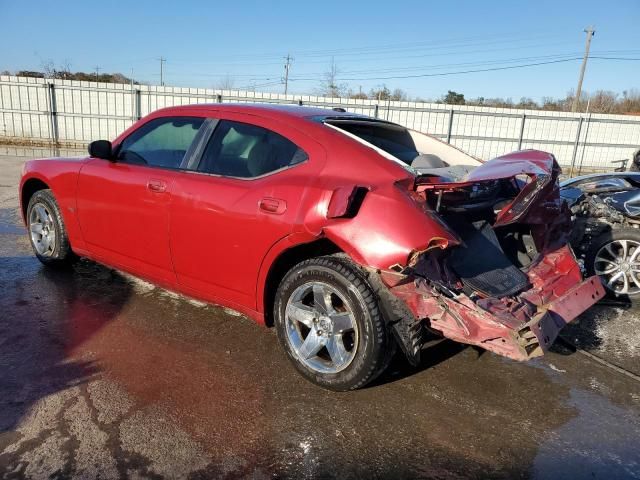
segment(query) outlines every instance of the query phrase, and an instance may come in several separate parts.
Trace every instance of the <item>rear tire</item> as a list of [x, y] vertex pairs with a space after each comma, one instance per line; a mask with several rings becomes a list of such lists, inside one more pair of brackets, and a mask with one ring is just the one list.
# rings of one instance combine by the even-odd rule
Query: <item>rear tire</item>
[[281, 282], [276, 293], [274, 308], [275, 325], [279, 341], [296, 369], [306, 378], [317, 385], [336, 391], [346, 391], [363, 387], [382, 373], [395, 349], [378, 306], [377, 297], [361, 271], [346, 259], [332, 256], [309, 259], [299, 263], [288, 272]]
[[73, 263], [78, 257], [72, 252], [59, 206], [50, 189], [36, 191], [29, 200], [26, 217], [29, 236], [31, 245], [36, 256], [44, 265], [57, 267], [66, 267]]
[[[633, 228], [619, 228], [604, 233], [592, 240], [590, 248], [585, 257], [585, 268], [590, 275], [598, 275], [601, 279], [607, 293], [610, 298], [635, 302], [640, 301], [640, 230]], [[619, 276], [612, 282], [611, 280], [615, 275]], [[625, 281], [628, 286], [625, 290]]]

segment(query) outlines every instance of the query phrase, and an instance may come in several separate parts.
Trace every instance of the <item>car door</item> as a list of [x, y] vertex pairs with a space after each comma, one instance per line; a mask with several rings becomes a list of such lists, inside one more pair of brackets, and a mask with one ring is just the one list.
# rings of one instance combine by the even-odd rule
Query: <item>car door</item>
[[225, 119], [220, 119], [204, 150], [196, 172], [181, 172], [176, 175], [170, 211], [170, 242], [174, 266], [180, 288], [197, 296], [216, 302], [240, 305], [255, 310], [257, 278], [261, 263], [271, 246], [292, 232], [298, 213], [298, 208], [306, 187], [317, 174], [325, 152], [318, 143], [293, 128], [249, 115], [227, 113]]
[[168, 214], [174, 171], [181, 167], [205, 119], [193, 117], [162, 117], [153, 119], [142, 125], [114, 148], [115, 161], [93, 158], [83, 166], [79, 176], [77, 194], [78, 217], [83, 236], [90, 254], [100, 261], [124, 269], [167, 285], [174, 285], [176, 281], [169, 249]]

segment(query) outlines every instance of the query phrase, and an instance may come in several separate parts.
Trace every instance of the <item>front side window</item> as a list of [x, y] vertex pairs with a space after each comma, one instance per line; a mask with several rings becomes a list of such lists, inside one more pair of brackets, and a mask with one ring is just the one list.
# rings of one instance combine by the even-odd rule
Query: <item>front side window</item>
[[118, 152], [118, 160], [127, 163], [139, 164], [170, 168], [179, 168], [189, 147], [193, 141], [204, 120], [203, 118], [187, 117], [169, 117], [155, 119], [142, 126], [123, 141]]
[[284, 137], [270, 130], [257, 126], [239, 122], [221, 120], [216, 128], [203, 154], [198, 170], [202, 172], [234, 177], [247, 178], [253, 178], [303, 162], [308, 158], [305, 152], [292, 142]]

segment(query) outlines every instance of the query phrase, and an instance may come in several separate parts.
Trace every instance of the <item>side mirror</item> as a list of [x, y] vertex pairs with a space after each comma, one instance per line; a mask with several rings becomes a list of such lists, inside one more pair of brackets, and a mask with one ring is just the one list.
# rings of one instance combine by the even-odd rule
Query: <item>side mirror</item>
[[89, 156], [93, 157], [107, 160], [112, 161], [114, 160], [111, 142], [106, 140], [98, 140], [90, 143], [88, 147]]

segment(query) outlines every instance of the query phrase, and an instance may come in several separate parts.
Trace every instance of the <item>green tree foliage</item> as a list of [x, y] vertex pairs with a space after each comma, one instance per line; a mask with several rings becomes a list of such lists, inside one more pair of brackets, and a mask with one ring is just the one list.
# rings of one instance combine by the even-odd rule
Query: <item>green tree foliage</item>
[[[131, 83], [132, 79], [120, 73], [104, 73], [96, 75], [96, 73], [87, 73], [79, 71], [75, 72], [71, 72], [69, 62], [66, 62], [61, 65], [57, 66], [51, 61], [43, 63], [43, 71], [21, 70], [15, 72], [14, 75], [18, 76], [38, 78], [46, 78], [100, 82], [111, 83]], [[11, 74], [8, 70], [2, 74]], [[139, 82], [133, 80], [133, 83], [138, 84]]]

